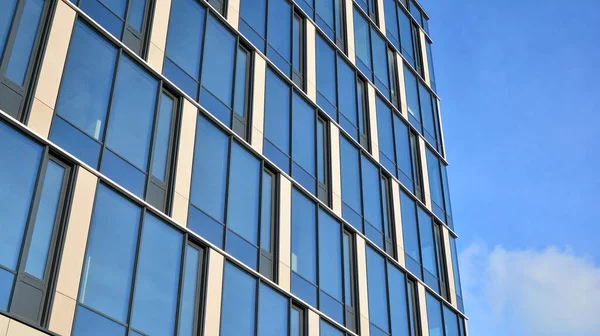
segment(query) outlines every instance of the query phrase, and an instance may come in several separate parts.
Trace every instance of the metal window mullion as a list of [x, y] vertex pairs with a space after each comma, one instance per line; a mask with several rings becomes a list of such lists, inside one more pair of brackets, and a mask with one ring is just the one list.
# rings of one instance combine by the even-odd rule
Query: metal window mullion
[[223, 250], [227, 251], [226, 247], [228, 232], [228, 224], [229, 194], [230, 194], [232, 166], [231, 163], [233, 144], [233, 140], [231, 135], [228, 135], [228, 146], [226, 176], [225, 201], [223, 212], [223, 223], [221, 223], [223, 226], [223, 236], [221, 239], [223, 246]]

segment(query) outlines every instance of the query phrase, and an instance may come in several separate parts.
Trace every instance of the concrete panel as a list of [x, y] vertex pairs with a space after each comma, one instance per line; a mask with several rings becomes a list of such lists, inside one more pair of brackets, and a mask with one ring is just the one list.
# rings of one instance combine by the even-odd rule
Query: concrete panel
[[72, 203], [70, 211], [68, 225], [58, 277], [56, 290], [76, 301], [78, 295], [80, 278], [84, 262], [84, 258], [94, 202], [98, 178], [85, 169], [80, 167], [78, 171]]
[[420, 134], [418, 137], [419, 147], [421, 166], [422, 168], [423, 186], [425, 202], [426, 207], [431, 211], [432, 207], [431, 206], [431, 198], [429, 178], [428, 173], [426, 145], [424, 138]]
[[288, 292], [291, 292], [291, 270], [290, 266], [287, 265], [280, 261], [279, 263], [278, 276], [278, 285], [282, 288]]
[[30, 128], [44, 138], [48, 138], [52, 120], [54, 112], [51, 108], [39, 100], [40, 99], [35, 98], [32, 106], [28, 122], [28, 127]]
[[251, 144], [253, 148], [261, 150], [258, 152], [262, 154], [264, 129], [265, 98], [266, 82], [266, 61], [257, 53], [255, 53], [254, 66], [253, 96], [252, 99], [252, 124], [253, 130], [251, 138]]
[[167, 34], [170, 15], [171, 6], [172, 0], [156, 0], [155, 4], [154, 17], [152, 23], [151, 36], [150, 40], [158, 49], [164, 53], [166, 49]]
[[392, 204], [394, 216], [394, 220], [396, 245], [398, 254], [397, 260], [401, 266], [405, 267], [405, 256], [403, 236], [402, 216], [401, 209], [400, 184], [395, 180], [391, 178], [392, 192]]
[[8, 330], [5, 336], [46, 336], [47, 334], [37, 330], [22, 323], [11, 319], [9, 322]]
[[279, 184], [280, 182], [279, 207], [279, 260], [291, 268], [291, 220], [292, 210], [291, 208], [292, 186], [291, 182], [287, 178], [280, 174]]
[[187, 225], [189, 208], [189, 200], [185, 197], [175, 191], [173, 201], [172, 218], [179, 224], [184, 227], [188, 226]]
[[49, 325], [49, 330], [54, 332], [60, 335], [71, 335], [72, 327], [74, 319], [76, 306], [76, 300], [68, 297], [56, 291], [55, 294]]
[[8, 328], [10, 319], [7, 317], [3, 315], [0, 315], [0, 335], [4, 336], [5, 335], [6, 335]]
[[404, 62], [402, 56], [396, 51], [396, 62], [398, 77], [398, 85], [400, 94], [400, 98], [401, 106], [400, 111], [403, 117], [408, 120], [407, 96], [406, 91], [405, 81], [404, 74]]
[[372, 148], [371, 152], [374, 158], [379, 162], [379, 158], [378, 133], [377, 113], [376, 94], [376, 90], [374, 86], [369, 82], [367, 86], [369, 122], [369, 127], [371, 147]]
[[227, 21], [236, 29], [238, 29], [239, 24], [239, 20], [240, 14], [239, 16], [240, 6], [240, 0], [229, 0], [228, 2], [227, 15]]
[[210, 252], [209, 257], [207, 280], [206, 307], [210, 307], [206, 310], [204, 328], [204, 336], [220, 336], [220, 319], [221, 311], [222, 289], [224, 266], [224, 257], [215, 250], [209, 249]]
[[385, 37], [386, 34], [386, 26], [384, 8], [384, 0], [377, 0], [378, 21], [379, 25], [378, 25], [380, 30]]
[[75, 18], [75, 11], [62, 1], [58, 2], [45, 53], [35, 94], [35, 97], [52, 109], [54, 109], [57, 98], [67, 54]]
[[356, 235], [356, 250], [357, 248], [356, 260], [358, 279], [358, 289], [359, 297], [358, 295], [360, 310], [360, 315], [368, 320], [369, 316], [368, 288], [367, 277], [366, 252], [365, 239], [360, 236]]
[[449, 229], [443, 225], [441, 226], [444, 251], [444, 261], [446, 265], [447, 273], [446, 277], [448, 284], [450, 296], [450, 300], [453, 306], [458, 309], [456, 293], [456, 289], [454, 279], [454, 273], [452, 259], [450, 240], [450, 236]]
[[153, 69], [159, 73], [162, 73], [164, 58], [164, 51], [162, 50], [157, 46], [153, 43], [150, 43], [148, 58], [147, 62]]
[[320, 336], [320, 316], [315, 312], [311, 310], [307, 310], [308, 314], [308, 336]]
[[430, 76], [429, 72], [428, 59], [426, 44], [426, 40], [424, 31], [420, 28], [419, 29], [419, 38], [421, 46], [422, 54], [422, 61], [424, 73], [424, 77], [426, 84], [430, 87], [431, 87]]
[[189, 197], [191, 188], [191, 180], [195, 138], [198, 111], [195, 105], [184, 98], [183, 103], [180, 141], [179, 143], [177, 164], [175, 180], [175, 191], [181, 195], [187, 198]]
[[332, 122], [329, 123], [331, 151], [330, 155], [331, 159], [331, 168], [332, 198], [332, 209], [337, 215], [341, 217], [342, 213], [341, 186], [341, 171], [340, 148], [340, 139], [339, 128]]
[[353, 0], [341, 0], [345, 1], [346, 23], [346, 30], [348, 54], [347, 54], [350, 61], [354, 64], [356, 64], [355, 46], [353, 17], [354, 13], [353, 4]]
[[307, 94], [312, 101], [316, 103], [317, 99], [316, 78], [316, 30], [314, 24], [306, 19], [306, 65], [307, 87]]
[[369, 336], [370, 334], [370, 324], [369, 319], [363, 316], [360, 316], [360, 336]]
[[442, 117], [440, 105], [440, 102], [437, 98], [436, 100], [435, 98], [438, 109], [437, 108], [438, 113], [439, 127], [440, 134], [443, 153], [440, 154], [442, 154], [444, 158], [446, 158], [445, 147], [445, 143], [443, 127]]
[[426, 303], [426, 290], [423, 284], [417, 282], [417, 289], [419, 308], [420, 321], [420, 325], [422, 332], [422, 336], [429, 336], [429, 332], [428, 319]]

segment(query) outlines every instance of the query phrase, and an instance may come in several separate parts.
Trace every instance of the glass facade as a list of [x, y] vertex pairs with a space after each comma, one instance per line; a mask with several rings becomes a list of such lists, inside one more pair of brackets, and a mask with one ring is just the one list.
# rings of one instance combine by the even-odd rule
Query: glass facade
[[7, 0], [0, 15], [0, 153], [0, 232], [0, 314], [43, 333], [84, 336], [107, 335], [337, 336], [360, 335], [367, 329], [372, 336], [467, 335], [438, 104], [426, 12], [414, 1], [274, 0], [79, 0], [72, 3], [40, 0]]

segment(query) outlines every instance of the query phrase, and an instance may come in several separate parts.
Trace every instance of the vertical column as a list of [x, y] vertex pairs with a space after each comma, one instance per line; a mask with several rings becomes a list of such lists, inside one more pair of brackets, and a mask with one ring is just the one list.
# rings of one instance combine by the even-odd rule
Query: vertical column
[[354, 31], [353, 14], [354, 16], [353, 0], [341, 0], [345, 2], [346, 33], [347, 47], [347, 55], [350, 61], [354, 64], [356, 64], [355, 48]]
[[400, 184], [395, 180], [391, 178], [392, 192], [392, 196], [393, 208], [394, 216], [395, 234], [397, 249], [398, 254], [396, 259], [401, 266], [405, 267], [405, 253], [404, 248], [403, 233], [400, 194]]
[[162, 73], [164, 57], [166, 50], [167, 34], [170, 15], [171, 4], [171, 0], [156, 0], [154, 15], [152, 22], [152, 26], [148, 58], [149, 65], [157, 72]]
[[356, 235], [357, 261], [358, 287], [358, 295], [360, 311], [360, 336], [369, 336], [370, 334], [369, 312], [368, 293], [367, 275], [366, 254], [366, 248], [364, 239], [360, 236]]
[[424, 196], [426, 208], [430, 210], [432, 209], [431, 205], [431, 201], [430, 186], [428, 173], [427, 158], [426, 146], [425, 141], [423, 137], [419, 135], [418, 137], [420, 158], [421, 163], [421, 167], [423, 182], [423, 186]]
[[292, 186], [291, 182], [281, 174], [279, 174], [280, 178], [279, 211], [279, 257], [278, 280], [278, 284], [288, 292], [291, 290], [291, 208]]
[[442, 233], [444, 252], [444, 256], [447, 272], [447, 276], [446, 274], [449, 289], [450, 299], [453, 306], [458, 309], [455, 283], [454, 278], [454, 274], [451, 250], [449, 229], [442, 225], [441, 227]]
[[175, 190], [173, 202], [172, 217], [176, 222], [182, 226], [187, 226], [187, 222], [189, 206], [189, 200], [191, 188], [191, 181], [195, 139], [198, 111], [195, 105], [184, 98], [182, 112], [181, 133], [178, 151], [175, 184]]
[[227, 20], [236, 30], [238, 29], [239, 21], [240, 13], [239, 15], [240, 7], [240, 0], [228, 0], [227, 3], [228, 3], [227, 8]]
[[384, 0], [377, 0], [377, 4], [378, 20], [378, 26], [380, 30], [385, 37], [386, 34], [386, 26], [384, 8]]
[[400, 111], [403, 117], [408, 120], [407, 96], [406, 91], [404, 75], [404, 62], [402, 56], [396, 52], [396, 62], [398, 78], [398, 84], [400, 95]]
[[340, 140], [339, 129], [332, 121], [329, 124], [330, 133], [331, 153], [331, 173], [332, 195], [332, 211], [340, 217], [342, 217], [342, 208], [341, 185], [341, 171], [340, 148]]
[[224, 257], [214, 249], [208, 248], [209, 256], [207, 280], [206, 305], [204, 327], [204, 336], [220, 336], [220, 326], [221, 308], [224, 265]]
[[464, 326], [465, 336], [469, 336], [468, 327], [468, 322], [465, 318], [463, 321], [464, 321]]
[[426, 40], [424, 31], [420, 28], [419, 29], [419, 37], [421, 46], [422, 54], [422, 60], [423, 64], [424, 76], [425, 81], [430, 88], [431, 86], [429, 68], [428, 64], [429, 60], [428, 58], [426, 44]]
[[305, 20], [306, 24], [306, 58], [307, 94], [312, 101], [316, 103], [317, 99], [316, 78], [316, 32], [314, 24], [310, 20]]
[[315, 312], [309, 309], [308, 311], [307, 309], [308, 321], [308, 336], [320, 336], [320, 319], [319, 315]]
[[50, 330], [61, 335], [70, 335], [74, 317], [81, 275], [92, 214], [98, 178], [84, 168], [79, 167], [77, 175], [66, 235], [58, 277], [49, 325]]
[[251, 145], [256, 151], [262, 154], [263, 150], [264, 132], [265, 96], [266, 84], [266, 61], [255, 51], [253, 85], [252, 108], [252, 122]]
[[369, 82], [367, 86], [368, 96], [368, 103], [369, 123], [369, 127], [371, 147], [371, 152], [374, 158], [379, 162], [378, 132], [377, 114], [376, 107], [376, 90], [374, 86]]
[[426, 290], [423, 284], [417, 281], [418, 300], [420, 320], [420, 328], [422, 332], [422, 336], [429, 336], [429, 330], [427, 310], [426, 301]]
[[52, 24], [46, 49], [35, 93], [35, 96], [27, 125], [41, 136], [47, 138], [49, 134], [51, 124], [62, 76], [75, 19], [75, 11], [62, 1], [58, 1]]

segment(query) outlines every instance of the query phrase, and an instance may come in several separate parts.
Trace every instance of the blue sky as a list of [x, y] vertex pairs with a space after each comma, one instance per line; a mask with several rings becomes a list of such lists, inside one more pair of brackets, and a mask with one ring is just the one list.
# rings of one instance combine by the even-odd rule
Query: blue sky
[[420, 0], [431, 17], [430, 25], [438, 90], [441, 100], [455, 223], [458, 232], [467, 313], [471, 319], [469, 324], [470, 336], [523, 335], [600, 335], [600, 112], [600, 19], [600, 1], [517, 0], [501, 1], [477, 0]]

